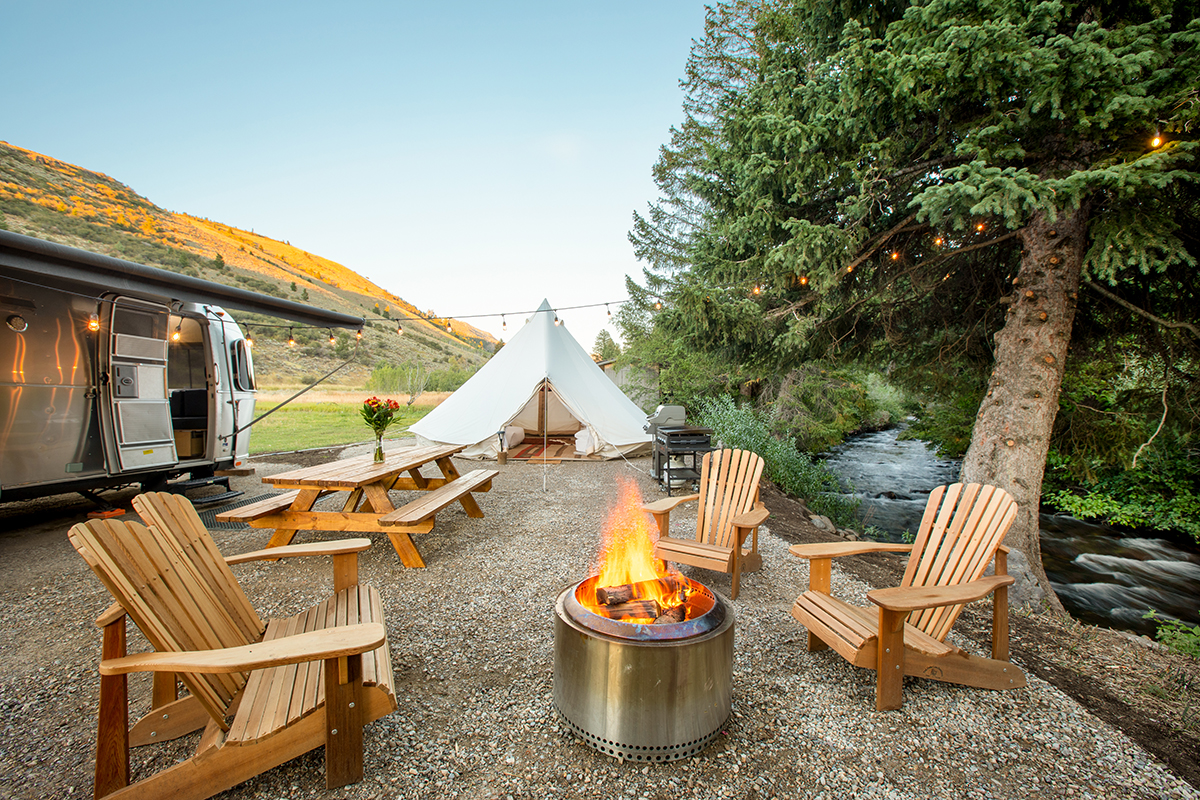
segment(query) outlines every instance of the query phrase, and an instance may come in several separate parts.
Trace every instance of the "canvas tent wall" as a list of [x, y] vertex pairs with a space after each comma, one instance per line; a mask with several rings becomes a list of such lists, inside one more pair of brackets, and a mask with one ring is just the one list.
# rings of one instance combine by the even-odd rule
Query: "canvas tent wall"
[[631, 454], [649, 447], [649, 436], [643, 429], [647, 416], [614, 385], [564, 327], [554, 325], [555, 312], [545, 300], [518, 333], [464, 385], [410, 429], [422, 443], [465, 444], [464, 457], [493, 458], [500, 452], [499, 432], [510, 426], [518, 426], [532, 435], [573, 434], [583, 429], [589, 433], [594, 453], [608, 459]]

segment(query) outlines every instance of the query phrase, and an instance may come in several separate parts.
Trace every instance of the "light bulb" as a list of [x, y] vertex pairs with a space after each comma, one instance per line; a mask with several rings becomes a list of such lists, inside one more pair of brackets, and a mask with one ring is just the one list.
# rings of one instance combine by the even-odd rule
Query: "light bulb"
[[1150, 143], [1152, 148], [1156, 148], [1160, 147], [1163, 143], [1163, 139], [1160, 135], [1156, 134], [1152, 139]]

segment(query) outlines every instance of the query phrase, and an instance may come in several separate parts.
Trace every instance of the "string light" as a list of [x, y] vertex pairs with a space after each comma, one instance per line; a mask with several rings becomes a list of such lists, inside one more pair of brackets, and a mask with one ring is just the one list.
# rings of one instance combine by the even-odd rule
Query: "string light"
[[294, 337], [293, 332], [291, 328], [289, 328], [289, 332], [288, 336], [287, 345], [290, 347], [294, 347], [296, 343]]
[[983, 221], [976, 224], [975, 229], [977, 232], [981, 232], [986, 229], [986, 225]]
[[933, 240], [933, 244], [937, 247], [941, 247], [945, 241], [940, 235]]
[[247, 327], [246, 332], [245, 339], [247, 346], [252, 347], [254, 346], [254, 340], [253, 335], [249, 327]]
[[329, 329], [329, 336], [328, 340], [330, 345], [336, 345], [336, 338], [332, 330], [333, 329]]
[[172, 341], [178, 342], [181, 338], [181, 319], [171, 336]]
[[560, 326], [562, 323], [560, 319], [557, 314], [555, 316], [554, 323], [556, 327]]
[[890, 253], [891, 260], [896, 261], [900, 260], [900, 252], [895, 250]]
[[804, 275], [799, 277], [799, 281], [800, 285], [805, 286], [808, 284], [808, 276]]
[[503, 331], [507, 331], [507, 324], [505, 319], [505, 315], [502, 314], [502, 329]]
[[1163, 143], [1163, 139], [1160, 133], [1156, 133], [1152, 139], [1150, 143], [1152, 148], [1158, 149]]
[[90, 332], [97, 332], [100, 328], [100, 319], [98, 314], [92, 313], [89, 317], [87, 328]]
[[396, 329], [397, 335], [403, 335], [404, 331], [402, 325], [398, 324]]
[[452, 333], [452, 327], [451, 322], [447, 321], [446, 328], [447, 333]]
[[608, 317], [611, 318], [612, 314], [611, 310], [608, 303], [605, 303], [606, 312]]
[[661, 301], [656, 301], [654, 306], [655, 310], [661, 310], [663, 306]]
[[356, 335], [356, 340], [361, 340], [363, 337], [363, 331], [361, 328], [356, 331], [355, 337]]
[[752, 293], [757, 296], [761, 294], [761, 286], [756, 284], [753, 288]]

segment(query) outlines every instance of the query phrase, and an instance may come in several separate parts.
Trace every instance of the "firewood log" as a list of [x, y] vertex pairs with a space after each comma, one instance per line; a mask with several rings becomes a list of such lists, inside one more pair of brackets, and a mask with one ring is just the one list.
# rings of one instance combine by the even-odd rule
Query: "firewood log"
[[667, 608], [654, 620], [654, 624], [679, 623], [685, 621], [686, 615], [686, 610], [684, 605], [675, 605]]
[[600, 609], [600, 613], [612, 619], [621, 620], [632, 618], [644, 618], [655, 619], [661, 615], [661, 609], [657, 601], [652, 599], [639, 599], [606, 606]]
[[686, 586], [686, 580], [683, 576], [675, 574], [669, 574], [665, 577], [629, 584], [625, 584], [608, 587], [600, 587], [596, 589], [597, 602], [602, 605], [613, 605], [627, 602], [631, 600], [655, 595], [668, 594], [675, 594], [683, 591]]

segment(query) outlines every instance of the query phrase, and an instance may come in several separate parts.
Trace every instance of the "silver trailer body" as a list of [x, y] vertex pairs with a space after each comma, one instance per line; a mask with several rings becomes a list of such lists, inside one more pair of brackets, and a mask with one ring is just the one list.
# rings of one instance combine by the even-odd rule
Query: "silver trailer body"
[[243, 427], [253, 419], [255, 386], [249, 345], [237, 323], [217, 301], [310, 324], [360, 327], [359, 319], [0, 231], [0, 502], [130, 483], [155, 485], [180, 474], [206, 475], [236, 466], [248, 456], [249, 430]]

